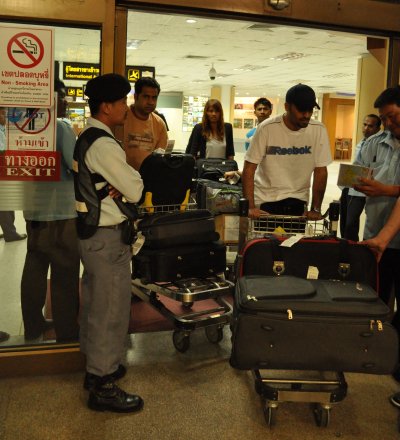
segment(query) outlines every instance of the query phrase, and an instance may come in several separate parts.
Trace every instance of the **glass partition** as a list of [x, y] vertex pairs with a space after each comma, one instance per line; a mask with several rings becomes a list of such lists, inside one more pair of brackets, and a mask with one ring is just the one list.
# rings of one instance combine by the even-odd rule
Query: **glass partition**
[[[52, 29], [54, 34], [53, 56], [54, 60], [54, 78], [63, 81], [64, 86], [51, 84], [51, 89], [56, 91], [53, 109], [40, 109], [20, 107], [1, 107], [6, 103], [0, 100], [0, 146], [3, 170], [0, 174], [0, 301], [0, 351], [18, 347], [78, 343], [79, 284], [80, 264], [76, 257], [77, 241], [72, 230], [74, 211], [73, 180], [70, 161], [76, 136], [83, 127], [89, 111], [83, 98], [83, 87], [90, 78], [100, 73], [100, 47], [101, 33], [98, 29], [46, 26], [0, 22], [0, 28], [9, 27], [22, 28], [21, 33], [34, 34], [37, 29]], [[44, 181], [37, 177], [38, 162], [45, 159], [36, 153], [44, 144], [58, 153], [55, 167], [60, 174], [59, 180]], [[40, 51], [40, 41], [28, 40], [18, 37], [21, 41], [8, 44], [10, 57], [19, 52], [18, 56], [39, 59], [34, 47]], [[21, 179], [8, 180], [4, 168], [13, 165], [23, 174]], [[25, 154], [13, 157], [9, 150], [12, 142], [19, 142]], [[28, 131], [36, 130], [40, 134], [35, 143], [29, 140]], [[26, 87], [33, 88], [32, 94], [39, 93], [40, 89], [33, 82]], [[0, 72], [6, 69], [4, 60], [0, 60]], [[54, 129], [51, 135], [51, 125]]]

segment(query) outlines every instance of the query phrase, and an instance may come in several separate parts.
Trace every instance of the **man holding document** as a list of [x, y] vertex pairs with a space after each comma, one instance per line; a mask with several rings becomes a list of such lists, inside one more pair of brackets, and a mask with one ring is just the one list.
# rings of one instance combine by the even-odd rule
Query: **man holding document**
[[[368, 167], [372, 169], [372, 178], [359, 178], [360, 184], [355, 186], [356, 190], [362, 192], [367, 196], [365, 205], [366, 219], [364, 234], [364, 239], [369, 239], [376, 236], [386, 223], [400, 193], [400, 86], [385, 89], [377, 98], [373, 106], [379, 110], [379, 115], [386, 131], [369, 138], [357, 158], [354, 164]], [[397, 302], [400, 306], [400, 233], [396, 233], [392, 238], [382, 256], [379, 263], [379, 294], [383, 301], [389, 303], [392, 287], [394, 287]]]

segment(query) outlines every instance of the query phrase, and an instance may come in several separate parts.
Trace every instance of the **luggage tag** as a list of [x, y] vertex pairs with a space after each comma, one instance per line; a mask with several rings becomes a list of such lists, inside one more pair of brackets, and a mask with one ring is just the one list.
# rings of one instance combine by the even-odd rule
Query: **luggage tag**
[[318, 279], [319, 275], [319, 271], [317, 267], [313, 266], [309, 266], [308, 268], [307, 275], [307, 279]]
[[133, 255], [137, 255], [143, 246], [145, 242], [145, 237], [140, 230], [139, 232], [138, 230], [136, 241], [133, 243], [132, 248], [132, 253]]
[[292, 236], [285, 240], [280, 244], [280, 246], [285, 247], [292, 247], [292, 246], [303, 238], [303, 235], [297, 234], [293, 236]]

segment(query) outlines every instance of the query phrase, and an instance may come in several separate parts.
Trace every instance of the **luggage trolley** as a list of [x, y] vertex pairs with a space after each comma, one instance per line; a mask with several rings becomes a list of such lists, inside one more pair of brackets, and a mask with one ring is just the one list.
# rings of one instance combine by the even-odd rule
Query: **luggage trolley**
[[[173, 344], [177, 351], [183, 353], [187, 351], [190, 345], [190, 333], [196, 329], [204, 328], [207, 339], [212, 343], [219, 343], [223, 338], [223, 327], [230, 322], [232, 311], [232, 306], [224, 297], [232, 292], [233, 283], [225, 279], [225, 273], [221, 273], [205, 278], [191, 278], [179, 279], [167, 282], [155, 282], [136, 278], [132, 279], [132, 293], [150, 305], [166, 318], [172, 322], [175, 328], [173, 332]], [[148, 208], [140, 208], [140, 216], [157, 212], [170, 212], [196, 209], [197, 205], [193, 202], [186, 205], [165, 205]], [[165, 297], [177, 302], [171, 308], [171, 301], [166, 301]]]
[[[305, 371], [261, 370], [257, 369], [252, 371], [255, 383], [255, 390], [260, 395], [263, 405], [263, 410], [266, 423], [270, 428], [276, 424], [277, 409], [280, 403], [287, 402], [297, 402], [310, 403], [317, 426], [324, 427], [328, 426], [332, 407], [344, 399], [347, 393], [347, 384], [343, 373], [332, 371]], [[299, 217], [275, 215], [266, 215], [256, 219], [247, 218], [248, 208], [248, 201], [242, 198], [240, 209], [239, 240], [239, 250], [243, 249], [247, 240], [257, 238], [263, 238], [275, 235], [283, 235], [287, 237], [297, 234], [301, 234], [307, 237], [319, 237], [335, 236], [339, 214], [339, 207], [337, 203], [333, 202], [321, 220], [311, 221], [304, 217]], [[239, 277], [242, 256], [238, 253], [238, 259], [236, 276]], [[278, 263], [274, 269], [278, 275], [282, 269]]]

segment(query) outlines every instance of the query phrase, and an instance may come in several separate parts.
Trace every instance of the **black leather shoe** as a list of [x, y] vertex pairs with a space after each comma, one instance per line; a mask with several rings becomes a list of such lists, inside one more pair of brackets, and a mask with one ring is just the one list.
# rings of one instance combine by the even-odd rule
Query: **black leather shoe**
[[11, 237], [4, 238], [5, 242], [11, 242], [23, 240], [27, 238], [27, 234], [18, 234], [17, 232], [17, 234]]
[[0, 342], [3, 342], [8, 340], [10, 336], [7, 332], [1, 331], [0, 332]]
[[141, 410], [145, 404], [140, 396], [129, 394], [118, 387], [115, 383], [110, 381], [100, 386], [97, 386], [90, 391], [88, 402], [88, 407], [93, 410], [98, 411], [109, 411], [121, 413], [136, 412]]
[[38, 332], [34, 333], [36, 332], [31, 333], [26, 331], [25, 332], [24, 338], [27, 340], [33, 340], [37, 339], [43, 335], [43, 333], [54, 328], [54, 323], [52, 319], [45, 319], [43, 322], [42, 329]]
[[[86, 373], [83, 386], [86, 390], [90, 390], [94, 388], [96, 384], [96, 381], [101, 377], [94, 374], [86, 372]], [[116, 371], [115, 371], [109, 375], [111, 381], [115, 381], [124, 377], [125, 376], [127, 371], [125, 366], [121, 364], [119, 364], [119, 365]]]

